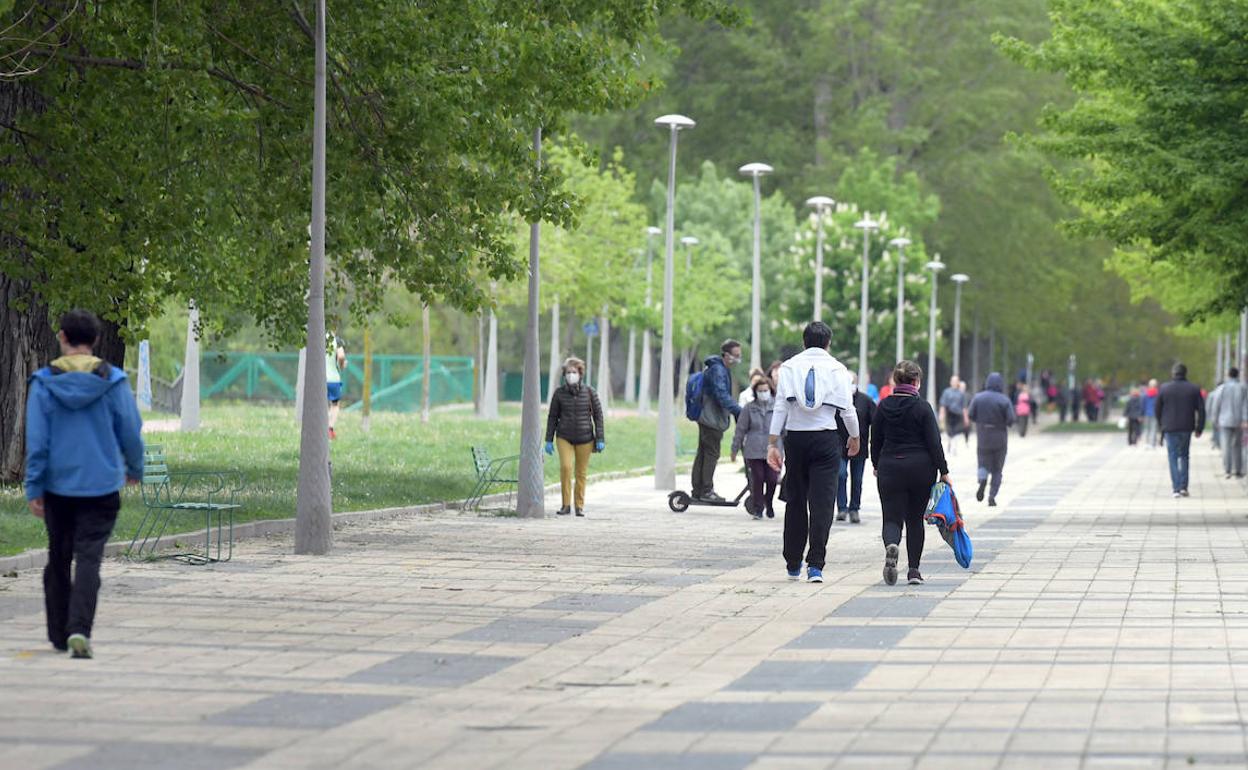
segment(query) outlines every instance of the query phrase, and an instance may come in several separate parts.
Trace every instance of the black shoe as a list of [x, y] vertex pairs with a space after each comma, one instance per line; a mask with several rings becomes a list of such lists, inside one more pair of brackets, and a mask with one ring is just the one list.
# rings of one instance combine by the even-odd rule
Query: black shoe
[[861, 523], [860, 515], [858, 510], [850, 510], [849, 514], [850, 523], [857, 524]]
[[719, 495], [712, 490], [704, 493], [697, 499], [699, 499], [705, 502], [724, 502], [724, 498]]
[[846, 520], [846, 511], [841, 510], [836, 513], [835, 520], [842, 522]]
[[886, 546], [886, 556], [883, 571], [883, 577], [887, 585], [895, 585], [897, 580], [897, 564], [899, 557], [899, 547], [895, 544], [890, 544]]
[[985, 480], [979, 482], [976, 494], [976, 500], [980, 502], [984, 501], [985, 492], [987, 481]]
[[1190, 495], [1188, 489], [1184, 488], [1179, 492], [1182, 497], [1189, 497]]
[[997, 507], [997, 503], [995, 499], [996, 498], [990, 497], [988, 500], [988, 506], [991, 507]]
[[56, 651], [61, 652], [67, 652], [69, 649], [67, 642], [61, 641], [63, 642], [52, 642], [52, 645]]
[[576, 508], [575, 513], [576, 517], [585, 517], [584, 509], [580, 508]]
[[769, 507], [766, 510], [766, 517], [770, 519], [775, 519], [775, 512], [773, 508]]
[[563, 506], [557, 510], [557, 515], [565, 516], [570, 514], [571, 510], [569, 506]]
[[908, 576], [907, 580], [909, 585], [922, 585], [924, 582], [923, 578], [917, 568], [910, 568], [908, 571]]

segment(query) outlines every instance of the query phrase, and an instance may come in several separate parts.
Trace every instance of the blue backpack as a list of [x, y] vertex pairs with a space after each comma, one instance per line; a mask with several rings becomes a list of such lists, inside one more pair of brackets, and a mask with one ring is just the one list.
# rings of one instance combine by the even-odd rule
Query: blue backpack
[[939, 533], [953, 551], [958, 564], [964, 568], [969, 568], [973, 557], [973, 547], [965, 526], [956, 497], [951, 486], [939, 481], [932, 487], [925, 516], [927, 523], [937, 527]]
[[696, 422], [700, 419], [702, 412], [703, 378], [703, 372], [700, 371], [691, 375], [688, 380], [685, 391], [685, 412], [688, 420]]

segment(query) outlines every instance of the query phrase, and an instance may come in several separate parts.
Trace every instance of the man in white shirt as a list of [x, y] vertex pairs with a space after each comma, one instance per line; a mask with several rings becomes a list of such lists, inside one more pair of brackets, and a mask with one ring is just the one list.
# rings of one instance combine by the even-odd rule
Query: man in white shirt
[[[860, 449], [858, 416], [852, 401], [853, 387], [849, 371], [828, 352], [832, 334], [827, 324], [815, 320], [803, 332], [804, 352], [785, 361], [777, 375], [775, 408], [769, 434], [768, 462], [778, 471], [782, 465], [788, 466], [785, 480], [786, 508], [784, 527], [784, 554], [789, 580], [800, 580], [804, 552], [808, 582], [821, 583], [839, 478], [840, 454], [837, 421], [838, 414], [848, 434], [847, 451], [849, 457], [857, 455]], [[782, 461], [778, 445], [782, 432], [784, 436], [785, 457]]]

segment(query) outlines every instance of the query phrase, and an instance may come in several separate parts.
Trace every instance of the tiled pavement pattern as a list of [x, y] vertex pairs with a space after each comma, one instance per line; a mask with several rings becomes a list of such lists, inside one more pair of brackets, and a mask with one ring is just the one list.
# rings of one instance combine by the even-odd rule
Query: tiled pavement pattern
[[961, 571], [940, 539], [929, 533], [922, 588], [881, 585], [877, 505], [869, 494], [864, 525], [834, 527], [824, 586], [786, 582], [778, 558], [780, 521], [752, 522], [740, 510], [698, 509], [672, 515], [645, 479], [592, 486], [588, 518], [529, 521], [448, 513], [344, 527], [330, 558], [293, 557], [287, 539], [244, 542], [234, 562], [209, 568], [108, 562], [94, 661], [71, 661], [44, 646], [37, 573], [0, 580], [0, 769], [434, 768], [764, 770], [834, 768], [1155, 768], [1248, 765], [1239, 685], [1248, 685], [1248, 566], [1243, 539], [1248, 503], [1236, 486], [1217, 477], [1207, 441], [1196, 446], [1192, 499], [1169, 498], [1163, 451], [1126, 448], [1121, 437], [1032, 437], [1013, 443], [1001, 508], [988, 509], [971, 501], [972, 453], [963, 448], [953, 462], [977, 550], [973, 570]]

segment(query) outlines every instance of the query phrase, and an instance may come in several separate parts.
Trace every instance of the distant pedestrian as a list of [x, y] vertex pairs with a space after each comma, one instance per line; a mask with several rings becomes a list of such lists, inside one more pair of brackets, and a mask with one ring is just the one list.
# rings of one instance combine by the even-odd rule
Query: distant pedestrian
[[1144, 443], [1149, 450], [1156, 447], [1158, 443], [1158, 437], [1156, 413], [1156, 401], [1159, 392], [1157, 379], [1150, 379], [1141, 392], [1141, 402], [1143, 415]]
[[971, 402], [968, 412], [969, 419], [975, 425], [977, 434], [978, 484], [976, 499], [983, 502], [986, 486], [992, 481], [988, 493], [988, 506], [997, 506], [996, 500], [1002, 481], [1002, 476], [1007, 454], [1009, 429], [1016, 421], [1015, 409], [1004, 392], [1004, 379], [1000, 373], [994, 372], [987, 377], [984, 390], [977, 394]]
[[1214, 430], [1221, 434], [1224, 470], [1227, 478], [1244, 476], [1243, 455], [1244, 428], [1248, 426], [1248, 387], [1239, 379], [1239, 370], [1235, 367], [1230, 367], [1226, 380], [1213, 391], [1209, 398], [1209, 418]]
[[765, 372], [760, 368], [754, 368], [749, 373], [746, 386], [738, 396], [738, 405], [743, 408], [754, 399], [754, 392], [752, 384], [756, 378], [766, 376]]
[[558, 515], [570, 515], [574, 504], [576, 517], [585, 516], [585, 493], [591, 453], [605, 450], [605, 431], [603, 410], [597, 393], [585, 381], [585, 364], [580, 358], [571, 357], [565, 360], [562, 368], [564, 384], [555, 390], [549, 407], [545, 449], [547, 455], [558, 453], [560, 466], [561, 504]]
[[851, 457], [859, 452], [859, 426], [852, 394], [852, 387], [848, 370], [828, 352], [833, 333], [826, 324], [816, 321], [807, 325], [803, 333], [804, 351], [785, 361], [780, 370], [777, 385], [777, 402], [769, 434], [768, 462], [778, 472], [782, 463], [779, 445], [780, 435], [784, 433], [784, 465], [786, 469], [786, 508], [784, 526], [784, 555], [788, 577], [792, 580], [800, 579], [804, 551], [808, 582], [821, 583], [839, 473], [840, 451], [836, 417], [842, 418], [848, 436], [847, 451]]
[[1172, 485], [1172, 493], [1175, 498], [1189, 496], [1188, 490], [1191, 440], [1193, 435], [1198, 439], [1203, 431], [1206, 417], [1204, 400], [1198, 387], [1187, 380], [1187, 367], [1181, 363], [1176, 363], [1172, 370], [1172, 380], [1160, 388], [1156, 404], [1156, 412], [1159, 428], [1166, 441]]
[[881, 401], [891, 395], [894, 385], [891, 372], [886, 377], [885, 381], [879, 392], [879, 397]]
[[744, 457], [750, 488], [750, 498], [753, 508], [748, 511], [755, 519], [774, 518], [773, 501], [780, 474], [767, 464], [768, 435], [775, 406], [772, 380], [761, 374], [753, 378], [750, 389], [755, 396], [743, 409], [738, 419], [731, 446], [731, 459], [734, 464], [739, 453]]
[[1085, 380], [1083, 388], [1082, 395], [1087, 421], [1091, 423], [1097, 422], [1099, 417], [1101, 398], [1098, 389], [1093, 380], [1089, 378]]
[[328, 338], [325, 357], [328, 406], [328, 433], [331, 440], [336, 439], [336, 425], [340, 412], [340, 403], [343, 393], [344, 385], [341, 371], [346, 367], [347, 361], [345, 348], [335, 333], [331, 333]]
[[877, 409], [870, 431], [870, 455], [875, 471], [882, 510], [882, 538], [885, 546], [884, 579], [889, 586], [896, 583], [900, 541], [904, 526], [908, 561], [907, 583], [914, 585], [924, 583], [919, 568], [925, 540], [924, 515], [933, 484], [939, 479], [948, 483], [948, 468], [942, 445], [940, 427], [932, 410], [919, 394], [923, 372], [916, 363], [903, 359], [894, 368], [894, 392]]
[[[860, 451], [851, 457], [848, 453], [848, 436], [842, 421], [838, 419], [838, 430], [841, 440], [841, 451], [837, 498], [838, 508], [836, 520], [845, 522], [847, 515], [850, 523], [861, 523], [860, 514], [863, 480], [867, 455], [866, 451]], [[853, 403], [858, 418], [860, 446], [865, 447], [869, 439], [869, 432], [877, 406], [870, 396], [855, 387], [853, 394]], [[851, 381], [856, 385], [857, 380], [856, 375], [851, 374]]]
[[1129, 447], [1136, 445], [1141, 434], [1143, 415], [1143, 407], [1141, 391], [1139, 387], [1132, 387], [1124, 410], [1123, 416], [1127, 423], [1128, 434], [1127, 438]]
[[1021, 381], [1016, 385], [1015, 410], [1019, 435], [1020, 438], [1025, 438], [1027, 433], [1028, 425], [1033, 413], [1033, 404], [1029, 390], [1025, 382]]
[[1070, 416], [1072, 422], [1079, 422], [1081, 407], [1081, 388], [1074, 384], [1073, 378], [1071, 387], [1069, 387], [1067, 396], [1069, 404]]
[[965, 411], [967, 404], [966, 395], [962, 389], [960, 378], [955, 375], [950, 378], [949, 385], [942, 393], [939, 402], [939, 411], [940, 421], [945, 427], [948, 440], [948, 451], [951, 456], [955, 453], [956, 439], [965, 436]]
[[120, 505], [119, 491], [125, 484], [138, 485], [143, 478], [144, 456], [140, 417], [124, 371], [92, 355], [100, 332], [100, 320], [90, 312], [75, 309], [62, 316], [57, 337], [62, 356], [31, 376], [26, 412], [26, 460], [25, 491], [31, 513], [44, 521], [48, 536], [48, 560], [43, 573], [48, 638], [57, 651], [71, 650], [73, 658], [92, 658], [91, 639], [100, 585], [100, 570], [104, 547], [112, 535]]
[[720, 457], [723, 435], [732, 425], [732, 420], [741, 414], [741, 406], [731, 397], [732, 385], [730, 368], [741, 361], [741, 343], [729, 338], [721, 346], [721, 353], [705, 360], [702, 374], [701, 413], [697, 420], [699, 428], [699, 442], [692, 470], [691, 489], [694, 498], [710, 502], [723, 502], [723, 498], [714, 491], [714, 474]]
[[[1216, 388], [1205, 398], [1206, 414], [1210, 415], [1217, 409], [1221, 394], [1220, 389]], [[1210, 432], [1211, 436], [1211, 443], [1214, 449], [1220, 451], [1222, 448], [1222, 435], [1215, 422]]]

